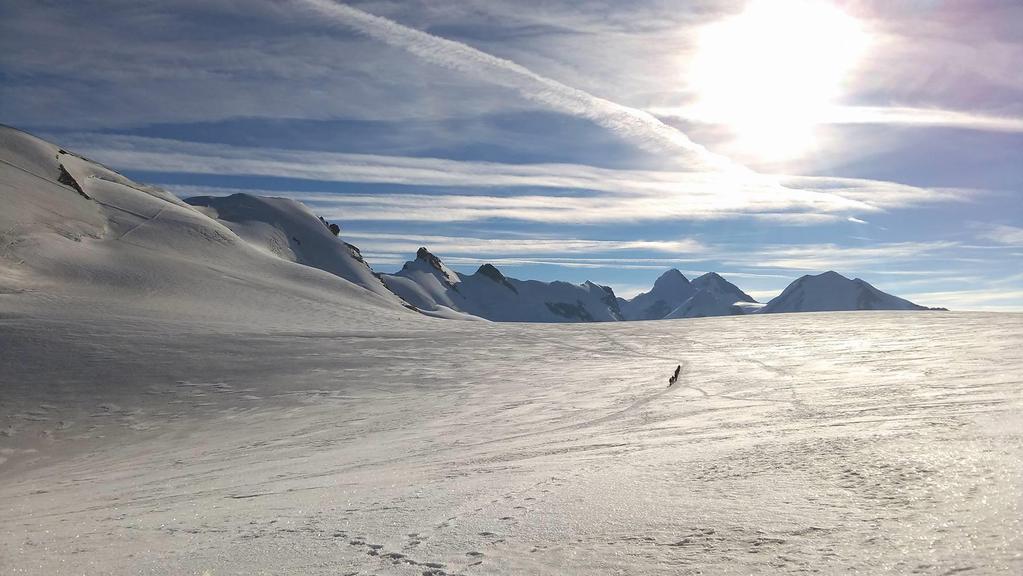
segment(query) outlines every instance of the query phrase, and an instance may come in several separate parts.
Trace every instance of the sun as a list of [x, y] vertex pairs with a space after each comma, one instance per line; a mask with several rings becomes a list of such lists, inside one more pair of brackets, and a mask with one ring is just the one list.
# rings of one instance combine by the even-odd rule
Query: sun
[[698, 120], [728, 125], [735, 134], [737, 148], [766, 160], [780, 160], [801, 155], [813, 147], [815, 126], [825, 115], [840, 94], [851, 69], [861, 58], [868, 44], [868, 35], [861, 23], [832, 4], [821, 0], [753, 0], [741, 14], [710, 25], [702, 30], [696, 55], [688, 72], [688, 82], [697, 99], [690, 113]]

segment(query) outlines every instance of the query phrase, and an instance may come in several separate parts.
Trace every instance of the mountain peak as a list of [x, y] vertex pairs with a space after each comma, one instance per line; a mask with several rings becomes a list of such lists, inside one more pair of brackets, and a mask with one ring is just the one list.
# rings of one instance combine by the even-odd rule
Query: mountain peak
[[445, 267], [440, 258], [431, 253], [426, 247], [420, 247], [417, 251], [416, 256], [417, 260], [421, 260], [428, 264], [432, 267], [439, 271], [444, 272]]
[[440, 262], [439, 258], [434, 255], [425, 247], [419, 247], [416, 254], [416, 258], [427, 262], [432, 264], [435, 261]]
[[489, 263], [485, 263], [479, 267], [476, 273], [484, 276], [495, 282], [504, 286], [517, 294], [518, 290], [509, 281], [496, 267]]
[[848, 280], [850, 279], [841, 274], [833, 270], [829, 270], [820, 274], [816, 276], [817, 278], [828, 279], [833, 279]]
[[488, 277], [494, 280], [499, 282], [505, 279], [505, 276], [496, 267], [489, 263], [485, 263], [478, 268], [477, 273]]
[[717, 298], [729, 303], [742, 302], [754, 303], [757, 301], [736, 286], [715, 272], [708, 272], [691, 281], [691, 285], [698, 290], [703, 290], [711, 293]]
[[[420, 262], [437, 272], [439, 272], [443, 279], [452, 284], [458, 283], [460, 280], [458, 274], [446, 266], [441, 259], [432, 253], [425, 247], [421, 247], [417, 250], [415, 262]], [[409, 267], [411, 263], [406, 263], [405, 268]]]
[[654, 284], [654, 290], [658, 291], [665, 290], [673, 290], [688, 287], [689, 281], [678, 269], [672, 268], [658, 277]]
[[648, 320], [661, 319], [691, 296], [695, 290], [691, 285], [688, 279], [677, 269], [673, 268], [665, 272], [656, 280], [652, 289], [648, 292], [642, 293], [627, 301], [620, 301], [619, 306], [623, 316], [630, 320]]
[[606, 294], [608, 294], [614, 297], [614, 293], [613, 289], [609, 286], [595, 283], [589, 280], [587, 280], [581, 285], [592, 289], [596, 289]]

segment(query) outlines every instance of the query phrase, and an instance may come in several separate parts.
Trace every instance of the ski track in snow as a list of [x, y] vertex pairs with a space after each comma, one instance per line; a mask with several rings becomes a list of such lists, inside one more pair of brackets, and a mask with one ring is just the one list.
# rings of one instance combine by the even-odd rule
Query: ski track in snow
[[[666, 574], [841, 573], [1017, 573], [1023, 570], [1023, 402], [1023, 324], [1019, 315], [948, 313], [834, 313], [586, 325], [518, 325], [415, 319], [378, 328], [236, 331], [222, 325], [173, 324], [101, 313], [7, 309], [0, 304], [0, 574]], [[679, 363], [683, 368], [678, 384], [667, 388], [667, 378]]]

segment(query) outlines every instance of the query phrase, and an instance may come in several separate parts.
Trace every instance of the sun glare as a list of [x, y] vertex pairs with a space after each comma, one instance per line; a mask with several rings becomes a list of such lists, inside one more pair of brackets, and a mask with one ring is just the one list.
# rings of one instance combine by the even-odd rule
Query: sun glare
[[698, 51], [689, 73], [689, 85], [698, 98], [692, 112], [697, 119], [728, 125], [734, 132], [738, 149], [768, 160], [778, 160], [801, 155], [813, 146], [815, 126], [840, 94], [843, 82], [866, 48], [868, 37], [859, 21], [827, 2], [810, 0], [754, 0], [741, 14], [710, 25], [702, 31]]

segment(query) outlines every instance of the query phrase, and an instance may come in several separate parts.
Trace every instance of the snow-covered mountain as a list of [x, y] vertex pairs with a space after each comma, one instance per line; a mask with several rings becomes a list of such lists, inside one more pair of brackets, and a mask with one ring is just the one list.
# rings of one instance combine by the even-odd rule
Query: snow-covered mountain
[[735, 303], [757, 304], [755, 300], [736, 286], [712, 271], [707, 273], [690, 282], [678, 269], [671, 269], [660, 276], [650, 291], [638, 295], [630, 300], [619, 298], [617, 302], [625, 320], [648, 320], [671, 319], [744, 314], [744, 308]]
[[185, 202], [200, 209], [204, 213], [222, 223], [250, 244], [274, 257], [320, 269], [345, 279], [391, 301], [398, 301], [362, 257], [358, 248], [339, 239], [308, 207], [292, 199], [235, 194], [227, 197], [202, 196], [187, 198]]
[[681, 305], [664, 317], [664, 319], [675, 319], [734, 315], [740, 315], [744, 313], [743, 309], [735, 305], [734, 301], [716, 296], [712, 291], [700, 289]]
[[720, 301], [730, 303], [742, 302], [751, 303], [756, 303], [757, 301], [733, 284], [714, 272], [708, 272], [695, 279], [691, 283], [692, 287], [698, 290], [702, 290], [708, 292]]
[[618, 304], [623, 320], [653, 320], [662, 319], [689, 299], [697, 290], [679, 270], [671, 269], [664, 273], [656, 280], [652, 289], [648, 292], [642, 293], [629, 300], [618, 298]]
[[761, 313], [874, 310], [929, 310], [925, 307], [881, 291], [861, 279], [849, 279], [832, 270], [818, 275], [805, 275], [791, 283], [780, 295], [773, 299], [762, 309]]
[[472, 313], [462, 311], [468, 306], [465, 297], [456, 287], [461, 281], [461, 277], [425, 248], [419, 248], [416, 259], [406, 262], [402, 269], [395, 274], [382, 274], [381, 279], [389, 289], [405, 301], [425, 313], [434, 316], [452, 318], [473, 318]]
[[20, 299], [42, 294], [51, 302], [81, 302], [83, 306], [136, 310], [137, 314], [164, 315], [177, 318], [191, 316], [222, 322], [331, 322], [350, 327], [384, 311], [410, 315], [401, 301], [387, 290], [355, 259], [357, 254], [338, 241], [321, 222], [299, 204], [284, 200], [238, 197], [205, 202], [219, 209], [213, 218], [210, 207], [195, 207], [160, 189], [139, 184], [103, 166], [13, 128], [0, 126], [0, 294], [16, 294]]
[[588, 282], [579, 285], [563, 282], [524, 281], [506, 277], [494, 266], [485, 263], [472, 275], [462, 275], [448, 268], [440, 259], [425, 248], [419, 248], [416, 259], [405, 263], [401, 270], [394, 274], [383, 274], [382, 278], [388, 288], [408, 302], [426, 313], [443, 316], [469, 315], [501, 322], [580, 322], [613, 321], [622, 320], [617, 301], [611, 288]]

